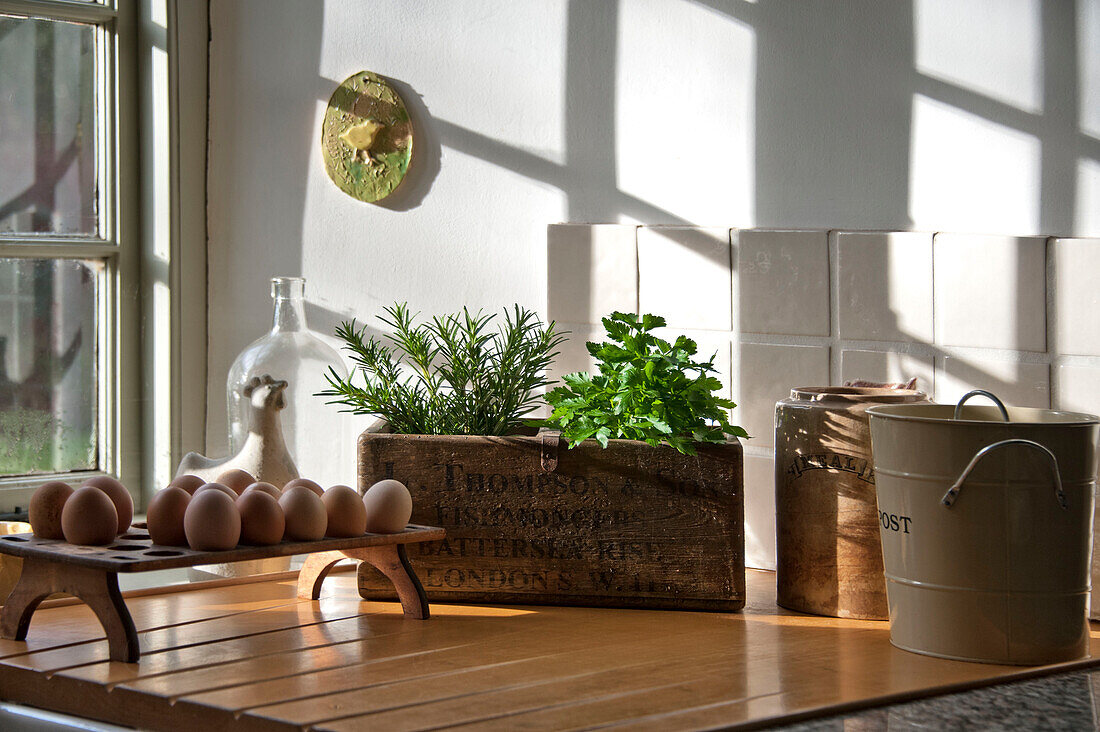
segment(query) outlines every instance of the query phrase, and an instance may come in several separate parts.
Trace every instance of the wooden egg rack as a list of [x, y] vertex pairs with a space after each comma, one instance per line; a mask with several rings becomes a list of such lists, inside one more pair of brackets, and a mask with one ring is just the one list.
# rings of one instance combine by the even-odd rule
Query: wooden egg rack
[[196, 551], [188, 548], [153, 544], [147, 531], [136, 526], [106, 547], [75, 545], [59, 540], [38, 539], [31, 533], [0, 536], [0, 553], [23, 558], [21, 577], [0, 611], [0, 638], [25, 641], [32, 615], [44, 599], [57, 592], [75, 595], [93, 610], [106, 631], [111, 661], [136, 662], [141, 654], [135, 626], [118, 587], [118, 573], [150, 571], [296, 555], [308, 555], [298, 575], [298, 597], [317, 600], [325, 577], [336, 563], [347, 558], [365, 561], [381, 571], [394, 585], [406, 618], [427, 619], [429, 615], [428, 599], [408, 560], [405, 544], [442, 539], [445, 529], [409, 524], [403, 532], [395, 534], [368, 534], [351, 538], [330, 538], [307, 542], [284, 541], [272, 546], [242, 546], [227, 551]]

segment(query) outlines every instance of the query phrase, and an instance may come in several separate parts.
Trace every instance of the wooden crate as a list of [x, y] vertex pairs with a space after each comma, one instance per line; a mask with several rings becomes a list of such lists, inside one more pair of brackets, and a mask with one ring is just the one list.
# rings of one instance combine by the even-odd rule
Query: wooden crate
[[[440, 600], [690, 609], [729, 611], [744, 607], [743, 462], [741, 444], [700, 445], [698, 456], [683, 456], [670, 447], [614, 439], [605, 450], [592, 440], [570, 450], [553, 432], [527, 437], [430, 436], [363, 433], [359, 440], [359, 491], [384, 478], [394, 478], [408, 485], [414, 500], [413, 521], [446, 528], [446, 540], [419, 544], [409, 556], [430, 597]], [[393, 593], [382, 576], [363, 566], [359, 581], [365, 596], [384, 598]]]

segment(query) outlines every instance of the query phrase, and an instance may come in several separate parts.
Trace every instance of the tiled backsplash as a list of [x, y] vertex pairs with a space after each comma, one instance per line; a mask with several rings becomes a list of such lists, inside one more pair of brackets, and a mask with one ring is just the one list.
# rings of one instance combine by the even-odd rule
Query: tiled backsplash
[[919, 387], [940, 402], [952, 402], [971, 388], [988, 388], [1010, 404], [1100, 413], [1100, 240], [892, 232], [738, 230], [722, 228], [558, 224], [548, 227], [548, 315], [571, 334], [551, 375], [592, 368], [584, 341], [603, 338], [600, 318], [614, 310], [664, 314], [671, 332], [687, 334], [699, 343], [702, 354], [717, 353], [721, 377], [738, 405], [732, 417], [755, 437], [745, 441], [746, 561], [750, 567], [775, 567], [773, 455], [773, 407], [796, 386], [835, 384], [856, 378], [896, 382], [916, 375]]

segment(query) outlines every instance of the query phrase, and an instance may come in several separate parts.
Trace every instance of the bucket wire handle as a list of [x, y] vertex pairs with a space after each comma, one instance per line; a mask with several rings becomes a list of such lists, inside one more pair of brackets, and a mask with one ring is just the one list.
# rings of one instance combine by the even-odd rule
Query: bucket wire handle
[[1015, 438], [1001, 441], [988, 445], [977, 452], [955, 482], [942, 498], [942, 502], [946, 507], [951, 507], [957, 498], [963, 484], [971, 472], [986, 455], [995, 450], [1010, 445], [1018, 445], [1025, 446], [1038, 451], [1047, 457], [1051, 468], [1055, 483], [1057, 500], [1063, 509], [1069, 509], [1063, 489], [1056, 457], [1048, 448], [1032, 440]]
[[991, 392], [985, 390], [977, 389], [969, 392], [960, 399], [955, 408], [953, 416], [954, 421], [961, 419], [962, 408], [965, 402], [975, 396], [984, 396], [992, 400], [995, 404], [1005, 422], [1010, 421], [1005, 405], [998, 397]]

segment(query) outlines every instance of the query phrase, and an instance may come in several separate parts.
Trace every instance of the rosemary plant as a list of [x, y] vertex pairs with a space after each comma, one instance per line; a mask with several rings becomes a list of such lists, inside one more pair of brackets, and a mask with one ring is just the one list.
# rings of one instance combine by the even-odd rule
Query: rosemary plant
[[[382, 341], [368, 334], [366, 326], [357, 328], [355, 320], [342, 322], [335, 332], [356, 365], [345, 381], [332, 369], [326, 376], [330, 388], [316, 394], [344, 407], [341, 411], [373, 415], [387, 420], [393, 432], [408, 434], [458, 434], [503, 435], [513, 433], [524, 424], [523, 418], [539, 404], [537, 391], [549, 383], [544, 373], [565, 337], [555, 331], [553, 321], [545, 328], [535, 313], [516, 305], [505, 313], [505, 322], [494, 330], [491, 326], [496, 315], [463, 311], [417, 323], [405, 303], [386, 307], [378, 319], [393, 332]], [[362, 375], [362, 385], [354, 383], [357, 372]]]

